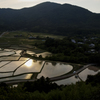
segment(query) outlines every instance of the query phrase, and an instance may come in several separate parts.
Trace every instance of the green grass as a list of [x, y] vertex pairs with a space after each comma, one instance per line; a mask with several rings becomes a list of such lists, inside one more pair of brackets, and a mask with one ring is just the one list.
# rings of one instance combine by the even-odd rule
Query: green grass
[[[32, 46], [36, 43], [41, 44], [43, 42], [45, 41], [42, 41], [42, 37], [43, 38], [49, 37], [54, 38], [60, 39], [64, 38], [64, 36], [60, 36], [51, 34], [43, 33], [28, 32], [22, 31], [13, 31], [11, 32], [6, 32], [0, 39], [0, 47], [7, 47], [13, 45], [18, 45], [16, 46], [23, 45], [28, 45]], [[41, 39], [29, 39], [30, 36], [37, 37], [41, 38]], [[15, 35], [20, 35], [21, 33], [22, 37], [15, 37]]]
[[23, 37], [24, 38], [29, 38], [31, 36], [35, 37], [39, 36], [40, 38], [49, 37], [53, 38], [57, 38], [61, 39], [65, 37], [63, 36], [56, 35], [45, 33], [40, 33], [32, 32], [18, 31], [13, 31], [11, 32], [6, 32], [3, 36], [3, 37], [7, 37], [14, 38], [15, 35], [20, 35], [20, 33]]

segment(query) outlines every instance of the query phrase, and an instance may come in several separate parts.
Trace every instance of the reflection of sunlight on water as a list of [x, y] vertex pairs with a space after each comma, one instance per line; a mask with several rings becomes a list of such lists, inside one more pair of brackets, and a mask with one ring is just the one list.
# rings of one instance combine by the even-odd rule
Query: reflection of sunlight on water
[[54, 82], [57, 83], [59, 85], [66, 85], [71, 84], [75, 84], [75, 83], [80, 81], [78, 77], [76, 80], [75, 76], [71, 76], [73, 77], [69, 77], [69, 78], [57, 81]]
[[31, 59], [24, 64], [28, 67], [32, 66], [33, 60]]
[[88, 75], [96, 75], [100, 70], [96, 71], [91, 70], [87, 68], [86, 69], [79, 73], [79, 77], [84, 81], [86, 81]]
[[26, 75], [25, 79], [30, 79], [32, 75], [33, 74], [30, 74]]

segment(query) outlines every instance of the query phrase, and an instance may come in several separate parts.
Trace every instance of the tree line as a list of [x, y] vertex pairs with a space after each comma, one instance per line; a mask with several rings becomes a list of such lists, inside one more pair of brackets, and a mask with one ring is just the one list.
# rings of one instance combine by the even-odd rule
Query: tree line
[[[21, 84], [20, 83], [17, 87], [13, 87], [8, 85], [4, 83], [0, 83], [0, 100], [12, 100], [10, 99], [17, 100], [99, 100], [100, 98], [100, 80], [99, 82], [100, 76], [100, 72], [98, 75], [94, 76], [89, 76], [86, 82], [77, 82], [76, 84], [64, 85], [58, 85], [55, 83], [51, 83], [48, 78], [41, 77], [41, 78], [34, 82], [28, 82]], [[93, 81], [92, 79], [93, 77]], [[97, 80], [99, 81], [96, 81]]]
[[100, 53], [98, 51], [99, 50], [97, 45], [95, 48], [95, 50], [98, 52], [93, 53], [88, 51], [90, 50], [90, 48], [88, 44], [83, 44], [73, 43], [71, 40], [71, 38], [67, 37], [66, 38], [60, 39], [47, 38], [45, 42], [40, 44], [36, 44], [36, 46], [40, 48], [48, 51], [53, 53], [53, 55], [49, 57], [44, 58], [46, 59], [53, 60], [70, 62], [77, 63], [98, 63], [99, 65], [100, 61]]

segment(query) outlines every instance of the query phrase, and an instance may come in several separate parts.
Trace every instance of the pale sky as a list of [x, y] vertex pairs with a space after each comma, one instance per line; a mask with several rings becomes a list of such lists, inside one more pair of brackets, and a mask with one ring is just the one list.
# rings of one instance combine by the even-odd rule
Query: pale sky
[[[61, 3], [59, 4], [69, 3], [70, 4], [79, 6], [87, 9], [91, 11], [96, 13], [100, 13], [100, 0], [50, 0], [50, 2]], [[7, 8], [20, 9], [26, 7], [31, 7], [40, 3], [48, 1], [49, 0], [0, 0], [0, 8]]]

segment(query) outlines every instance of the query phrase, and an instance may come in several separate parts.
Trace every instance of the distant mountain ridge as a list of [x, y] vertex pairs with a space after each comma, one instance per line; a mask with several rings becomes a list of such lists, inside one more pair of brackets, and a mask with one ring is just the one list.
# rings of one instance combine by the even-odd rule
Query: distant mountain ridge
[[63, 5], [55, 3], [49, 2], [45, 2], [40, 4], [39, 4], [35, 6], [28, 8], [24, 8], [19, 10], [9, 9], [0, 9], [0, 30], [26, 30], [38, 32], [46, 32], [57, 33], [61, 33], [59, 32], [65, 33], [77, 30], [99, 30], [100, 26], [100, 14], [93, 13], [88, 10], [81, 7], [75, 6], [68, 4], [63, 4]]

